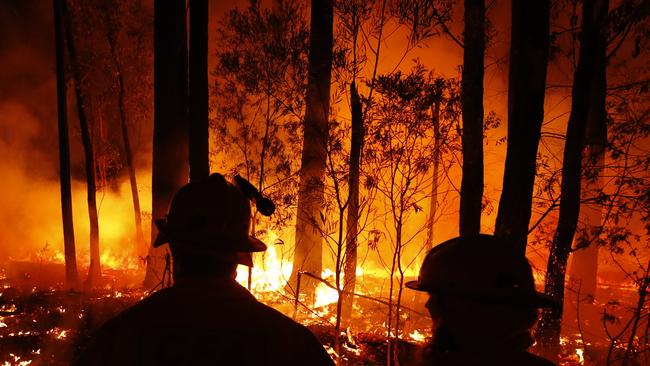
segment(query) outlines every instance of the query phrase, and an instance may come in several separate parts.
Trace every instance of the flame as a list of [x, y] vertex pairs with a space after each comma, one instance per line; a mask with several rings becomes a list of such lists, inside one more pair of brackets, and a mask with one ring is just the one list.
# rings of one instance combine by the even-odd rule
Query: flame
[[[283, 291], [284, 287], [290, 278], [292, 269], [292, 263], [288, 260], [284, 260], [282, 251], [278, 249], [276, 245], [270, 245], [264, 253], [254, 255], [253, 259], [254, 265], [252, 272], [251, 291], [255, 294], [259, 294], [271, 292]], [[241, 265], [237, 267], [237, 275], [236, 280], [243, 286], [248, 286], [249, 267]], [[260, 239], [268, 243], [274, 243], [278, 241], [279, 235], [270, 230], [267, 235]]]
[[424, 343], [426, 340], [426, 336], [418, 330], [417, 329], [415, 330], [409, 334], [409, 338], [414, 341], [418, 343]]
[[[100, 261], [102, 267], [115, 270], [131, 270], [133, 271], [142, 269], [142, 265], [138, 258], [128, 254], [120, 255], [110, 250], [101, 250]], [[47, 250], [40, 250], [42, 251], [24, 258], [9, 257], [12, 261], [41, 262], [45, 262], [57, 264], [65, 264], [65, 257], [62, 251], [58, 250], [53, 251]], [[77, 257], [78, 263], [89, 263], [89, 256], [78, 255]], [[0, 280], [6, 279], [6, 276], [3, 270], [0, 274]]]
[[576, 350], [576, 354], [578, 357], [578, 361], [580, 365], [584, 365], [584, 350], [580, 348], [579, 348], [577, 349]]
[[119, 256], [114, 253], [110, 251], [103, 251], [100, 257], [101, 265], [107, 268], [119, 270], [138, 270], [142, 268], [141, 262], [136, 258], [132, 256], [126, 255]]
[[[323, 307], [338, 302], [338, 291], [330, 287], [323, 283], [319, 283], [315, 290], [315, 294], [314, 307], [317, 308]], [[335, 272], [328, 268], [327, 268], [321, 272], [321, 278], [331, 283], [334, 283]]]

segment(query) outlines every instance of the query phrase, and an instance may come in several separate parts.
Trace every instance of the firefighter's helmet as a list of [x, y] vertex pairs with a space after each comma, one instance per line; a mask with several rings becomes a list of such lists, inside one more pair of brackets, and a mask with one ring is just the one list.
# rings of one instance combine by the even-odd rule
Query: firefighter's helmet
[[[230, 183], [222, 174], [214, 173], [204, 180], [189, 183], [182, 187], [173, 197], [166, 218], [155, 220], [159, 233], [152, 246], [157, 247], [169, 242], [184, 250], [207, 255], [223, 252], [248, 253], [265, 251], [267, 247], [263, 242], [250, 235], [251, 208], [250, 199], [239, 184]], [[247, 259], [242, 264], [252, 265]]]
[[479, 302], [513, 306], [536, 307], [538, 308], [556, 306], [557, 302], [552, 298], [536, 291], [531, 266], [525, 257], [516, 251], [514, 247], [502, 239], [488, 235], [476, 235], [478, 236], [457, 237], [440, 244], [429, 251], [424, 260], [417, 281], [406, 282], [406, 287], [416, 290], [441, 295], [451, 295], [472, 299]]

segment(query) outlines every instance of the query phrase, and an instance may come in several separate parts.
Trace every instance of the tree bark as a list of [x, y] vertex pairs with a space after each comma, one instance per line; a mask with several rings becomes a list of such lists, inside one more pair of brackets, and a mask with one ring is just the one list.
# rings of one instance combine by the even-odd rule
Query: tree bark
[[512, 6], [512, 24], [510, 58], [508, 101], [508, 136], [502, 195], [500, 199], [495, 231], [495, 235], [508, 239], [522, 255], [525, 255], [533, 194], [538, 146], [544, 117], [544, 102], [549, 46], [550, 18], [550, 0], [541, 0], [530, 2], [513, 1]]
[[356, 285], [356, 278], [357, 256], [360, 212], [359, 203], [359, 189], [361, 156], [365, 131], [364, 128], [361, 101], [354, 81], [350, 84], [351, 102], [351, 148], [350, 152], [348, 185], [349, 189], [348, 208], [346, 223], [347, 232], [346, 235], [346, 244], [344, 264], [344, 285], [343, 289], [345, 293], [343, 300], [342, 318], [346, 326], [351, 318], [354, 298], [350, 293], [354, 293]]
[[[152, 219], [164, 218], [171, 199], [177, 190], [188, 182], [189, 167], [187, 101], [187, 38], [185, 0], [155, 0], [154, 5], [154, 124], [152, 180]], [[165, 263], [164, 248], [151, 248], [148, 256], [147, 269], [144, 283], [145, 287], [154, 286], [162, 280]], [[157, 234], [157, 228], [152, 224], [152, 243]]]
[[462, 133], [462, 151], [463, 159], [459, 217], [459, 227], [460, 235], [477, 235], [480, 231], [484, 177], [483, 156], [483, 119], [484, 115], [483, 102], [484, 55], [485, 47], [485, 0], [465, 0], [464, 18], [465, 26], [464, 59], [461, 86], [462, 91], [461, 102], [463, 126]]
[[[568, 122], [563, 162], [559, 218], [550, 251], [545, 282], [545, 292], [561, 301], [564, 299], [564, 290], [567, 261], [570, 253], [580, 211], [581, 185], [583, 151], [585, 146], [585, 132], [589, 113], [590, 95], [593, 84], [593, 76], [601, 61], [597, 61], [599, 57], [598, 46], [606, 37], [604, 25], [608, 10], [608, 0], [593, 0], [583, 2], [582, 27], [580, 33], [580, 46], [578, 63], [574, 76], [572, 95], [572, 107]], [[563, 306], [544, 310], [538, 326], [537, 337], [542, 347], [548, 349], [550, 355], [558, 355], [555, 351], [559, 344]]]
[[190, 23], [189, 72], [189, 111], [190, 115], [189, 148], [190, 181], [202, 180], [208, 177], [210, 169], [209, 164], [208, 95], [208, 0], [190, 0]]
[[[598, 261], [598, 246], [597, 241], [602, 223], [602, 206], [598, 203], [583, 204], [580, 210], [578, 225], [585, 231], [586, 236], [589, 246], [578, 247], [574, 239], [574, 245], [573, 252], [570, 258], [569, 275], [571, 282], [579, 284], [579, 289], [580, 299], [592, 304], [596, 297]], [[583, 160], [583, 164], [596, 164], [595, 168], [598, 172], [598, 176], [593, 178], [593, 180], [588, 180], [583, 175], [582, 182], [582, 201], [589, 201], [597, 198], [598, 192], [602, 192], [603, 186], [603, 181], [602, 172], [604, 167], [605, 149], [604, 145], [593, 145], [586, 143], [585, 156]]]
[[[326, 166], [328, 131], [328, 122], [332, 61], [333, 33], [333, 0], [311, 0], [311, 19], [308, 64], [308, 81], [306, 97], [306, 108], [304, 126], [297, 213], [294, 261], [291, 286], [295, 287], [297, 271], [308, 271], [320, 276], [322, 269], [322, 249], [321, 218], [324, 196], [324, 177]], [[308, 295], [312, 295], [315, 285], [313, 279], [303, 286]]]
[[63, 13], [65, 20], [65, 25], [66, 43], [70, 59], [74, 82], [74, 88], [79, 122], [85, 159], [85, 169], [87, 184], [87, 194], [88, 210], [90, 225], [90, 265], [85, 287], [90, 288], [96, 286], [101, 277], [100, 249], [99, 248], [99, 229], [96, 196], [96, 183], [95, 160], [93, 142], [88, 117], [86, 102], [83, 95], [81, 83], [82, 79], [80, 67], [77, 57], [72, 31], [72, 24], [69, 10], [65, 1], [63, 3]]
[[439, 166], [441, 161], [440, 140], [440, 101], [436, 101], [433, 107], [432, 116], [434, 136], [434, 141], [433, 152], [434, 156], [433, 163], [433, 172], [430, 204], [429, 217], [427, 223], [427, 235], [425, 243], [425, 253], [432, 249], [434, 241], [434, 228], [437, 211], [437, 200], [439, 185]]
[[78, 273], [76, 259], [76, 255], [73, 220], [71, 193], [71, 182], [69, 140], [69, 132], [67, 112], [67, 81], [65, 71], [65, 50], [63, 14], [64, 0], [53, 0], [55, 31], [56, 59], [57, 85], [57, 105], [58, 127], [60, 174], [60, 182], [62, 217], [64, 244], [65, 269], [66, 275], [66, 287], [70, 289], [76, 289], [78, 286]]
[[[607, 50], [605, 39], [602, 35], [596, 44], [595, 72], [592, 77], [593, 85], [591, 90], [585, 140], [586, 152], [584, 160], [594, 170], [593, 178], [582, 177], [582, 184], [584, 188], [583, 200], [592, 201], [600, 195], [604, 186], [604, 178], [605, 156], [607, 140], [607, 120], [606, 101], [607, 89], [606, 66], [606, 54]], [[597, 243], [603, 223], [602, 206], [598, 203], [592, 203], [582, 207], [580, 216], [588, 233], [589, 246], [575, 251], [571, 261], [571, 277], [580, 282], [580, 290], [581, 296], [591, 302], [595, 301], [597, 286], [598, 256], [598, 247]]]
[[118, 107], [122, 137], [124, 148], [124, 152], [130, 183], [134, 212], [134, 216], [136, 235], [136, 239], [139, 246], [145, 246], [144, 234], [142, 227], [142, 219], [136, 173], [135, 165], [129, 136], [124, 98], [125, 94], [124, 83], [124, 78], [116, 49], [117, 38], [116, 37], [116, 31], [109, 24], [107, 38], [112, 59], [116, 74], [118, 86]]

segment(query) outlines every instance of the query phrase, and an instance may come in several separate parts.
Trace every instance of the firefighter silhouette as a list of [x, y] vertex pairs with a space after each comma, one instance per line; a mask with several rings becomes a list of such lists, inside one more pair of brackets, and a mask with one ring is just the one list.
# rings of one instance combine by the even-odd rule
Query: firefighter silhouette
[[423, 355], [423, 364], [447, 366], [454, 365], [472, 366], [476, 365], [541, 366], [554, 365], [550, 361], [526, 352], [533, 343], [530, 332], [538, 317], [537, 308], [557, 306], [554, 300], [536, 291], [530, 264], [524, 256], [516, 252], [512, 246], [500, 239], [489, 235], [481, 235], [472, 237], [457, 237], [435, 247], [427, 254], [420, 270], [418, 280], [406, 283], [407, 288], [427, 292], [429, 296], [426, 306], [433, 320], [432, 340]]
[[188, 183], [175, 194], [166, 217], [155, 222], [160, 234], [152, 245], [156, 247], [168, 243], [172, 254], [174, 285], [159, 291], [109, 321], [101, 328], [77, 361], [76, 365], [333, 365], [332, 360], [311, 332], [275, 310], [260, 303], [244, 288], [235, 281], [237, 264], [252, 265], [250, 253], [264, 251], [267, 247], [262, 241], [250, 236], [251, 200], [255, 201], [259, 212], [269, 216], [274, 210], [273, 203], [264, 197], [245, 179], [236, 176], [234, 183], [227, 181], [221, 174], [212, 174], [206, 180]]

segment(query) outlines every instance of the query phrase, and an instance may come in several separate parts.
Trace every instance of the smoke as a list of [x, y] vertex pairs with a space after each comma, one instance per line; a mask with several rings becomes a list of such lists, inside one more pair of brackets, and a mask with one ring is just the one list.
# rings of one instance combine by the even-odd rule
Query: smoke
[[[36, 255], [50, 259], [62, 259], [63, 243], [59, 175], [55, 59], [52, 2], [36, 0], [11, 0], [0, 2], [0, 66], [0, 169], [3, 178], [0, 182], [0, 262], [8, 260], [33, 260]], [[106, 257], [115, 259], [113, 266], [124, 265], [118, 259], [145, 253], [144, 245], [134, 243], [135, 228], [130, 189], [125, 174], [121, 172], [112, 186], [97, 192], [100, 221], [100, 245]], [[74, 108], [69, 108], [74, 225], [79, 266], [87, 266], [89, 231], [82, 147]], [[150, 148], [149, 144], [142, 144], [144, 128], [138, 128], [132, 135], [133, 143], [138, 145], [136, 158], [143, 167], [149, 162], [146, 152]], [[150, 205], [149, 170], [139, 172], [141, 204], [145, 211]]]

